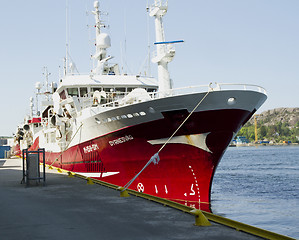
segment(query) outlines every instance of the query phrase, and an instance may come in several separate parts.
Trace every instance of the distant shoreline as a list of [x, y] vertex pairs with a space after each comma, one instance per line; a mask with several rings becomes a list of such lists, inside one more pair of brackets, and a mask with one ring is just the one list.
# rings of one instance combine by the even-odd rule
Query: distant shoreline
[[269, 144], [265, 143], [259, 144], [250, 143], [246, 144], [232, 144], [228, 146], [231, 147], [250, 147], [265, 146], [299, 146], [299, 144], [297, 143], [291, 143], [287, 144], [285, 143], [281, 143]]

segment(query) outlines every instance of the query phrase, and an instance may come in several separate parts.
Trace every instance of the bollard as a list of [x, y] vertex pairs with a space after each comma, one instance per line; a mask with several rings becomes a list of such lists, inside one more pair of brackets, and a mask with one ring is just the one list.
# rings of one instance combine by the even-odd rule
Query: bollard
[[91, 185], [95, 183], [91, 180], [92, 179], [88, 177], [87, 180], [87, 184], [90, 184]]
[[211, 224], [201, 211], [197, 209], [194, 209], [189, 212], [194, 215], [195, 215], [195, 225], [198, 226], [211, 226]]
[[118, 190], [120, 190], [120, 197], [129, 197], [130, 196], [127, 190], [123, 190], [125, 189], [123, 187], [119, 187]]
[[69, 171], [68, 173], [68, 177], [74, 177], [75, 174], [74, 173]]

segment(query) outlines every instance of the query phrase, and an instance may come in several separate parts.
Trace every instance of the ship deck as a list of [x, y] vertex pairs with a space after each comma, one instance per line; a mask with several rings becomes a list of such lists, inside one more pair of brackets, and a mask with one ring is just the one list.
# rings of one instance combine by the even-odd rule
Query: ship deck
[[66, 174], [62, 174], [50, 169], [46, 169], [46, 186], [41, 185], [28, 187], [20, 183], [22, 179], [22, 159], [17, 159], [0, 160], [0, 226], [1, 236], [7, 239], [119, 239], [244, 239], [262, 239], [257, 237], [214, 222], [208, 227], [194, 225], [194, 216], [163, 205], [134, 196], [126, 197], [120, 197], [119, 192], [109, 188], [95, 184], [91, 185], [76, 177], [71, 178]]

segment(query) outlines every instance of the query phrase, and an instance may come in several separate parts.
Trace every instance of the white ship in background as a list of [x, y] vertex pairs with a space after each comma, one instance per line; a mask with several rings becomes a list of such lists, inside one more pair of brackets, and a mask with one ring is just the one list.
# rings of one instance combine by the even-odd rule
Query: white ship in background
[[52, 100], [43, 110], [40, 116], [31, 116], [18, 131], [16, 137], [21, 147], [33, 150], [45, 147], [47, 164], [78, 173], [120, 186], [125, 186], [151, 159], [155, 164], [149, 164], [131, 184], [128, 188], [165, 198], [208, 211], [210, 210], [210, 197], [212, 181], [217, 165], [229, 144], [238, 131], [265, 101], [267, 97], [264, 89], [258, 86], [250, 85], [215, 84], [213, 88], [211, 84], [177, 89], [172, 88], [167, 64], [172, 61], [175, 54], [173, 42], [166, 42], [162, 21], [163, 16], [167, 13], [167, 5], [160, 0], [156, 0], [149, 10], [149, 15], [155, 19], [157, 55], [152, 59], [158, 66], [158, 82], [153, 78], [136, 75], [126, 75], [121, 73], [118, 65], [108, 63], [111, 58], [106, 52], [111, 45], [109, 35], [103, 32], [98, 2], [94, 2], [96, 25], [96, 52], [93, 57], [97, 63], [96, 68], [88, 75], [66, 74], [57, 87], [53, 86]]

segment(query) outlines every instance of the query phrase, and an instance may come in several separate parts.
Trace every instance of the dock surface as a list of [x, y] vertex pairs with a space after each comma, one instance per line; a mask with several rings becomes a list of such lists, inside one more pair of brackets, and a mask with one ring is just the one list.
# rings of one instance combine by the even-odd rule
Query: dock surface
[[75, 177], [69, 177], [54, 170], [46, 169], [46, 186], [41, 185], [28, 187], [21, 183], [22, 177], [22, 159], [5, 159], [0, 161], [0, 233], [1, 239], [73, 239], [108, 239], [149, 239], [153, 240], [160, 239], [184, 239], [235, 240], [261, 239], [261, 238], [212, 222], [212, 226], [206, 227], [194, 226], [195, 220], [193, 216], [157, 203], [133, 196], [121, 198], [119, 192], [109, 188], [95, 184], [91, 185], [87, 184], [85, 180]]

